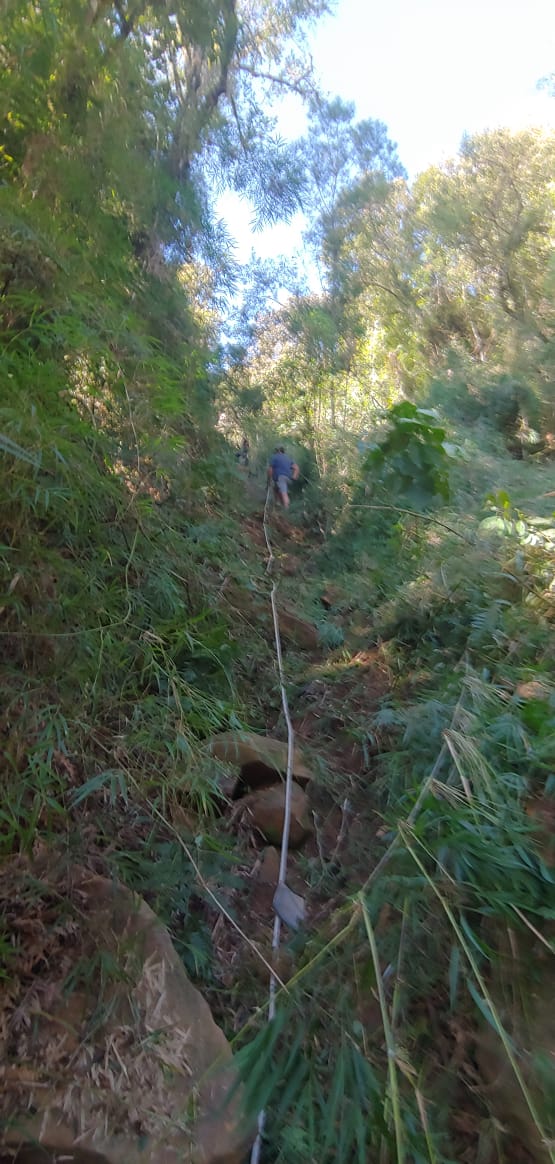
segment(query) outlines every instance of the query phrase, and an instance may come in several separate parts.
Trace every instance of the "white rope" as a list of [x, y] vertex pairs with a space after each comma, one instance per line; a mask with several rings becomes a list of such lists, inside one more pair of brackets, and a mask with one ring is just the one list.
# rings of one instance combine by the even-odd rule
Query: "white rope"
[[266, 567], [266, 573], [270, 573], [272, 569], [274, 558], [271, 542], [269, 537], [267, 520], [272, 488], [271, 482], [268, 482], [267, 492], [263, 518], [263, 528], [266, 544], [268, 551], [268, 559]]
[[[288, 743], [284, 813], [278, 885], [284, 884], [286, 878], [288, 857], [291, 815], [292, 779], [294, 748], [294, 730], [291, 721], [284, 677], [279, 620], [276, 601], [277, 585], [273, 582], [270, 596], [272, 609], [277, 663], [283, 710], [288, 732]], [[250, 1164], [259, 1164], [267, 1112], [263, 1108], [258, 1114], [257, 1136], [251, 1152]], [[263, 525], [268, 555], [267, 572], [271, 571], [274, 559], [267, 521], [271, 492], [271, 484], [269, 482], [264, 512]], [[274, 1019], [276, 1006], [276, 989], [279, 982], [273, 970], [270, 976], [269, 989], [268, 1023]], [[275, 912], [272, 943], [272, 950], [275, 955], [279, 949], [281, 937], [281, 919]]]

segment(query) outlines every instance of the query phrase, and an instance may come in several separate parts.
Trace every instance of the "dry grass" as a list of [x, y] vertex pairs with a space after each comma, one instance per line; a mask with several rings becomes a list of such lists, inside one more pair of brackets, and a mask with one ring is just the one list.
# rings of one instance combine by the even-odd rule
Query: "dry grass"
[[[68, 1124], [76, 1129], [75, 1143], [101, 1134], [163, 1137], [170, 1129], [184, 1134], [190, 1129], [195, 1100], [190, 1059], [191, 1031], [175, 1023], [168, 1001], [167, 965], [162, 954], [154, 951], [143, 963], [136, 941], [122, 940], [113, 932], [100, 933], [96, 904], [79, 883], [43, 870], [39, 878], [28, 862], [19, 860], [6, 867], [1, 883], [0, 902], [3, 919], [7, 977], [0, 993], [0, 1076], [1, 1080], [0, 1117], [5, 1124], [40, 1110], [44, 1127], [51, 1122]], [[186, 1082], [178, 1089], [189, 1097], [186, 1109], [176, 1120], [175, 1077]]]

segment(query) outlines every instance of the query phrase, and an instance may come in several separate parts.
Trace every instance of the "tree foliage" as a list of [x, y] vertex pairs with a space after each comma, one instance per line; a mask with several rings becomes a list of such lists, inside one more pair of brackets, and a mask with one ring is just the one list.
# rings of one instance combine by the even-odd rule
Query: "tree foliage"
[[[464, 141], [459, 156], [441, 169], [430, 169], [408, 187], [389, 141], [378, 131], [361, 134], [375, 151], [357, 153], [358, 130], [349, 119], [352, 111], [338, 103], [330, 105], [327, 144], [325, 117], [313, 127], [314, 138], [307, 143], [307, 167], [314, 190], [309, 236], [324, 274], [324, 290], [318, 295], [296, 294], [289, 316], [293, 324], [289, 342], [299, 364], [310, 365], [317, 392], [325, 391], [326, 407], [319, 410], [317, 429], [338, 423], [360, 436], [374, 412], [401, 397], [438, 402], [462, 419], [480, 415], [496, 420], [508, 439], [519, 435], [525, 425], [548, 432], [553, 420], [553, 253], [554, 211], [552, 177], [555, 147], [551, 136], [533, 130], [512, 134], [502, 129]], [[329, 321], [314, 344], [314, 320]], [[275, 313], [286, 326], [287, 309]]]
[[366, 456], [363, 468], [380, 481], [389, 495], [402, 494], [414, 505], [441, 499], [444, 503], [449, 499], [448, 459], [452, 454], [450, 445], [446, 442], [446, 432], [437, 422], [437, 415], [427, 410], [419, 409], [410, 401], [403, 401], [389, 408], [387, 415], [388, 432]]

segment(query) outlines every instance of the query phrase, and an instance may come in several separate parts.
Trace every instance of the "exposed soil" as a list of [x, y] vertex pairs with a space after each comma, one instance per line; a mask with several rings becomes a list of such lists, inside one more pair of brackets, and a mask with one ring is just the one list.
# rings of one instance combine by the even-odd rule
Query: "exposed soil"
[[[386, 658], [380, 649], [358, 642], [350, 655], [344, 650], [333, 653], [308, 638], [305, 645], [282, 642], [288, 688], [290, 708], [296, 741], [326, 770], [322, 780], [313, 780], [309, 792], [313, 831], [299, 850], [289, 851], [287, 885], [305, 900], [307, 933], [315, 932], [326, 917], [347, 900], [382, 854], [385, 842], [380, 836], [381, 820], [372, 804], [370, 792], [376, 743], [364, 738], [364, 726], [389, 690], [391, 680]], [[249, 938], [267, 960], [272, 962], [273, 898], [278, 878], [279, 854], [249, 823], [238, 800], [228, 808], [227, 823], [243, 856], [238, 870], [243, 886], [232, 893], [232, 904], [237, 916], [244, 919]], [[268, 583], [277, 583], [280, 607], [303, 614], [298, 585], [314, 567], [314, 556], [321, 544], [313, 534], [273, 509], [268, 520], [274, 558]], [[268, 971], [234, 929], [217, 920], [214, 933], [221, 985], [235, 993], [233, 1028], [238, 1030], [249, 1015], [249, 1008], [260, 1003], [260, 989], [268, 984]], [[258, 508], [243, 519], [244, 543], [251, 548], [253, 572], [259, 579], [269, 556], [262, 525], [264, 509]], [[268, 586], [265, 612], [259, 608], [265, 596], [257, 589], [256, 598], [226, 588], [226, 596], [243, 609], [246, 596], [250, 615], [265, 636], [271, 656], [275, 658]], [[269, 734], [286, 737], [282, 713], [275, 696], [275, 675], [269, 674], [274, 686], [264, 722]], [[288, 946], [292, 935], [285, 925], [276, 972], [286, 981], [295, 968]], [[217, 1011], [221, 1003], [216, 995], [211, 1001]], [[248, 491], [253, 501], [255, 492], [252, 481]]]

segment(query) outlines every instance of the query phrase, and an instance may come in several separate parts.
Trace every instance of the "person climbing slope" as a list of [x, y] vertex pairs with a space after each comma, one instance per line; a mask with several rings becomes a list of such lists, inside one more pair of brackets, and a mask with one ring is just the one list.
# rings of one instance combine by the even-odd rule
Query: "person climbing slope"
[[247, 437], [243, 437], [241, 447], [235, 453], [235, 458], [240, 465], [249, 466], [249, 458], [250, 444]]
[[299, 477], [299, 466], [286, 454], [283, 446], [277, 446], [270, 460], [267, 471], [268, 482], [273, 481], [276, 494], [284, 507], [289, 508], [288, 481], [295, 480]]

